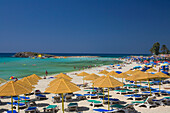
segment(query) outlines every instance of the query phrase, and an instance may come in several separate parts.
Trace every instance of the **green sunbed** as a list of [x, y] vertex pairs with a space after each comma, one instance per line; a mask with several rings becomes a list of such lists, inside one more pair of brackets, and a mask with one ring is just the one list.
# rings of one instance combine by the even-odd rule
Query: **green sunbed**
[[83, 91], [92, 92], [96, 92], [96, 90], [85, 90]]
[[57, 105], [49, 105], [49, 106], [45, 108], [47, 109], [53, 109], [57, 107]]
[[111, 107], [120, 108], [124, 108], [126, 106], [118, 104], [114, 104], [114, 105], [109, 106]]
[[69, 103], [68, 107], [69, 106], [78, 106], [78, 104], [76, 103]]
[[170, 97], [164, 97], [164, 99], [170, 99]]
[[93, 100], [86, 100], [89, 102], [98, 103], [103, 103], [101, 101]]
[[145, 101], [134, 101], [131, 103], [145, 103]]
[[25, 103], [30, 102], [28, 100], [24, 101], [26, 100], [22, 100], [18, 102], [23, 103]]

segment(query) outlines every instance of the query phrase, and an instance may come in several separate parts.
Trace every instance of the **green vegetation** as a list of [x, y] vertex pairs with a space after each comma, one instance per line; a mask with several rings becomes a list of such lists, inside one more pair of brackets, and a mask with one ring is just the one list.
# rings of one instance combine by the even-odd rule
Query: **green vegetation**
[[164, 54], [168, 54], [169, 52], [168, 47], [167, 49], [166, 45], [162, 45], [161, 50], [163, 55]]
[[162, 45], [161, 49], [161, 53], [159, 50], [160, 48], [160, 44], [161, 43], [157, 42], [156, 43], [155, 42], [150, 50], [151, 53], [156, 55], [161, 54], [169, 54], [170, 52], [166, 46], [167, 45]]

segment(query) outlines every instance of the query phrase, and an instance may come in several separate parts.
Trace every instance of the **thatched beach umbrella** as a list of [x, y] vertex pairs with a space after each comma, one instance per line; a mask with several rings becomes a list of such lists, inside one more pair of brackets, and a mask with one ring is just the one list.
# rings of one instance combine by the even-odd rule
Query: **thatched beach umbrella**
[[129, 74], [133, 74], [135, 72], [131, 70], [129, 70], [124, 73]]
[[97, 74], [105, 74], [105, 75], [110, 72], [107, 72], [109, 71], [104, 70], [101, 71]]
[[160, 80], [159, 85], [159, 90], [160, 92], [161, 84], [161, 78], [170, 78], [170, 76], [167, 75], [161, 72], [157, 72], [159, 73], [155, 73], [155, 74], [159, 79]]
[[114, 71], [112, 71], [108, 73], [105, 75], [114, 76], [119, 74]]
[[[92, 80], [92, 81], [100, 77], [100, 76], [97, 75], [93, 73], [89, 75], [82, 79], [87, 80]], [[93, 86], [93, 90], [94, 90], [94, 86], [92, 85]], [[93, 84], [93, 83], [92, 82], [92, 84]]]
[[109, 88], [120, 87], [118, 86], [123, 86], [124, 84], [117, 80], [109, 76], [105, 76], [100, 82], [95, 82], [94, 85], [95, 87], [108, 88], [108, 109], [110, 109], [109, 104]]
[[25, 77], [21, 79], [21, 81], [30, 85], [36, 85], [37, 83], [38, 82], [34, 80], [31, 78]]
[[27, 76], [29, 77], [37, 80], [41, 80], [42, 78], [35, 74], [31, 74], [33, 75]]
[[[70, 82], [71, 80], [61, 77], [57, 77], [57, 78], [50, 82], [49, 85], [50, 87], [52, 85], [61, 79], [65, 79], [65, 80]], [[75, 85], [76, 85], [76, 84], [75, 83]]]
[[114, 77], [118, 78], [122, 78], [122, 84], [123, 82], [123, 78], [126, 78], [130, 76], [125, 73], [120, 73], [122, 74], [114, 75]]
[[85, 76], [84, 80], [94, 80], [98, 78], [99, 77], [101, 77], [93, 73], [92, 74]]
[[69, 80], [63, 79], [59, 79], [59, 81], [58, 81], [49, 87], [45, 89], [47, 90], [45, 92], [57, 94], [62, 94], [62, 107], [63, 113], [64, 113], [64, 106], [63, 93], [70, 93], [75, 92], [80, 90], [80, 88], [73, 83], [68, 81]]
[[[30, 93], [32, 90], [27, 88], [26, 87], [22, 85], [17, 83], [18, 82], [11, 81], [9, 82], [8, 82], [2, 86], [0, 88], [0, 96], [11, 96], [11, 105], [12, 113], [13, 113], [13, 96], [15, 96], [22, 94]], [[19, 111], [19, 106], [18, 108], [18, 113]], [[19, 96], [18, 97], [19, 100]]]
[[80, 72], [82, 73], [77, 74], [77, 76], [83, 76], [83, 86], [84, 84], [84, 77], [89, 75], [89, 74], [85, 72]]
[[151, 68], [146, 71], [148, 72], [156, 72], [158, 71], [152, 68]]
[[68, 79], [69, 80], [73, 79], [72, 78], [65, 74], [61, 73], [53, 77], [59, 78], [57, 77], [62, 77]]
[[153, 74], [147, 73], [145, 73], [141, 71], [140, 71], [138, 72], [137, 72], [131, 76], [126, 78], [126, 80], [140, 81], [143, 80], [148, 80], [149, 87], [150, 91], [150, 95], [151, 93], [150, 84], [149, 79], [153, 79], [158, 77], [157, 76]]

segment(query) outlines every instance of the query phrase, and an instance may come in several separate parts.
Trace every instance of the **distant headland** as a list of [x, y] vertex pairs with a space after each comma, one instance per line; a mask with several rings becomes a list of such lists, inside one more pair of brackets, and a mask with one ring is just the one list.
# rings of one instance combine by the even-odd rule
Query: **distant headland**
[[16, 53], [13, 57], [26, 58], [43, 58], [41, 59], [48, 58], [69, 58], [67, 57], [71, 58], [69, 57], [76, 58], [80, 58], [84, 57], [91, 58], [100, 57], [98, 56], [59, 56], [47, 54], [34, 52], [20, 52]]

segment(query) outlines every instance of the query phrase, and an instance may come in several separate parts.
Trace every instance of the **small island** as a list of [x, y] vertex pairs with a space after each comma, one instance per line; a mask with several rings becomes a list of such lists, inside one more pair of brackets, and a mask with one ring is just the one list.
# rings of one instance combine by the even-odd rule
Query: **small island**
[[67, 57], [71, 58], [69, 57], [76, 58], [83, 58], [81, 57], [91, 58], [100, 57], [98, 56], [59, 56], [47, 54], [34, 52], [20, 52], [16, 53], [13, 57], [26, 58], [39, 58], [43, 59], [48, 58], [69, 58]]

